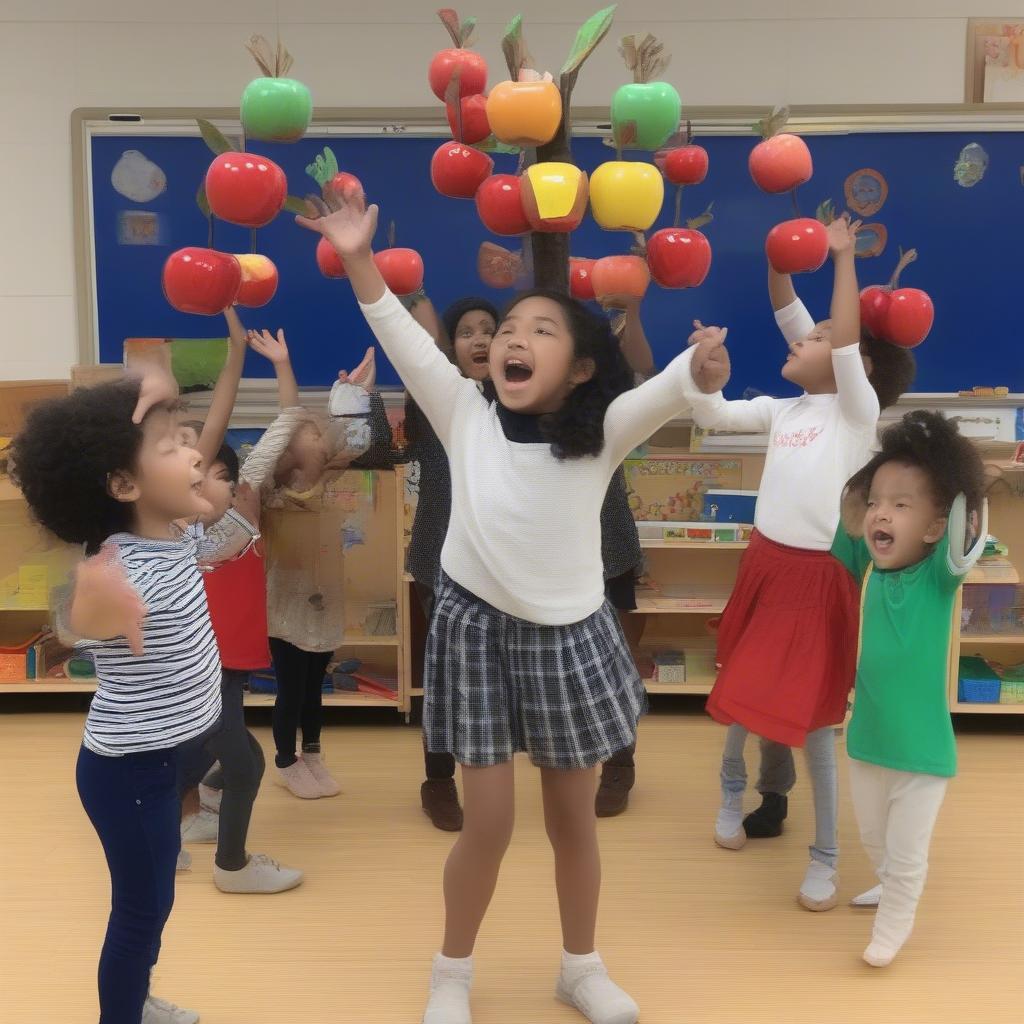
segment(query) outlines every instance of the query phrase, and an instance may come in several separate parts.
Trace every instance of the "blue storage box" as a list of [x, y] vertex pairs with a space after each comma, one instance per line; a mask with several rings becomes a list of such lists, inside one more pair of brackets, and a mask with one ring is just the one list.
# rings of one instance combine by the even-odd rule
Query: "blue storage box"
[[959, 671], [958, 700], [963, 703], [1000, 703], [1001, 680], [983, 659], [975, 657], [961, 657]]
[[703, 502], [703, 517], [705, 521], [753, 524], [757, 497], [757, 491], [748, 491], [717, 489], [711, 489], [705, 492]]

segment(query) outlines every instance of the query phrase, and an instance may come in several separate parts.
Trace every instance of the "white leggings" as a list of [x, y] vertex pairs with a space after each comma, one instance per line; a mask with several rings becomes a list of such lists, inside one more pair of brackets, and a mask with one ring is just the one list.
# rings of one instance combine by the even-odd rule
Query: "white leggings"
[[874, 922], [872, 940], [890, 950], [898, 951], [912, 932], [916, 909], [926, 880], [931, 835], [946, 792], [948, 779], [931, 775], [898, 771], [850, 758], [849, 762], [852, 796], [862, 841], [882, 885], [882, 894]]

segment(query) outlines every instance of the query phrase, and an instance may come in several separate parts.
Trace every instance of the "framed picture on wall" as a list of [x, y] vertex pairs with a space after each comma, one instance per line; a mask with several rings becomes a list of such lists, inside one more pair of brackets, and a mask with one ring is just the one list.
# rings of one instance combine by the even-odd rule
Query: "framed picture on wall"
[[990, 18], [973, 18], [968, 20], [965, 72], [965, 101], [969, 103], [1002, 102], [1024, 102], [1024, 20], [1013, 20]]

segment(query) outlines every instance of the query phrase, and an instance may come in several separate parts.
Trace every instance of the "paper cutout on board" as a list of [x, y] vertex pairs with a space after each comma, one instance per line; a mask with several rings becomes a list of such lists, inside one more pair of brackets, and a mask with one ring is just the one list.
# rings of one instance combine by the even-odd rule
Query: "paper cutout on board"
[[989, 161], [988, 155], [982, 146], [976, 143], [970, 143], [962, 149], [954, 166], [954, 180], [962, 187], [969, 188], [979, 183], [983, 178], [987, 170]]
[[111, 184], [118, 193], [133, 202], [144, 203], [150, 202], [165, 191], [167, 186], [166, 176], [160, 167], [148, 159], [139, 150], [128, 150], [123, 153], [111, 172]]
[[866, 258], [880, 255], [886, 247], [888, 235], [886, 227], [880, 223], [870, 223], [861, 226], [858, 232], [855, 247], [855, 255], [860, 258]]
[[126, 210], [118, 212], [118, 244], [136, 246], [143, 245], [161, 245], [163, 240], [163, 220], [156, 212], [137, 210]]
[[844, 189], [847, 208], [861, 217], [874, 216], [884, 204], [888, 196], [888, 185], [884, 176], [877, 170], [870, 168], [862, 168], [850, 174], [845, 180]]

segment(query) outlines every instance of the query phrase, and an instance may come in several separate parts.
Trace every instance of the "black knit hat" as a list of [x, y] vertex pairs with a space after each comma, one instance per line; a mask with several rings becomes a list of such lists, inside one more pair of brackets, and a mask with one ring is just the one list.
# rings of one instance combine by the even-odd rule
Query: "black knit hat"
[[497, 325], [499, 318], [498, 311], [490, 301], [479, 297], [466, 297], [451, 304], [442, 315], [442, 319], [448, 339], [453, 342], [458, 325], [463, 316], [470, 312], [481, 311], [490, 315]]

